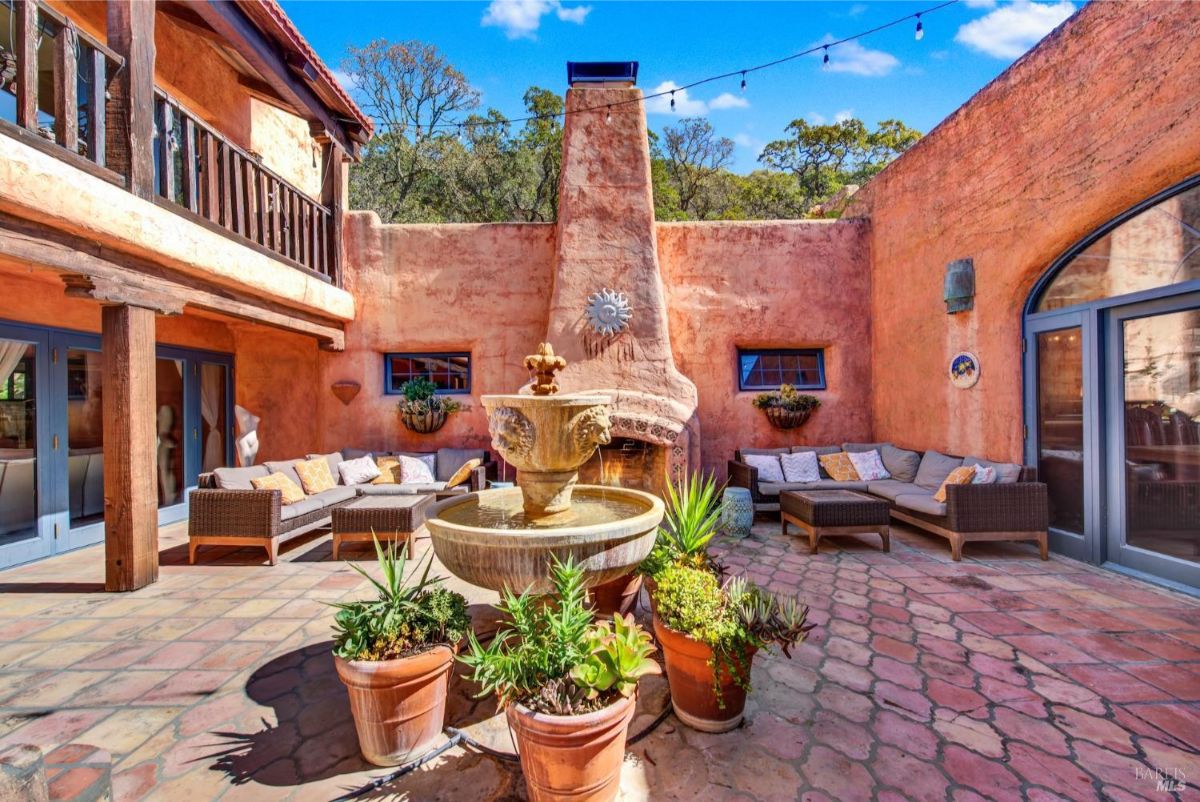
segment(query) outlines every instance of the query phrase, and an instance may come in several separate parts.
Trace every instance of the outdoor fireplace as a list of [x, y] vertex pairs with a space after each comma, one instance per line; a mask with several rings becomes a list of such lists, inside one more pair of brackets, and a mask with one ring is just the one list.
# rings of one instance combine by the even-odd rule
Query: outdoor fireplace
[[580, 483], [622, 487], [641, 490], [661, 495], [665, 489], [664, 483], [669, 467], [667, 449], [662, 446], [642, 440], [626, 437], [615, 437], [608, 445], [601, 446], [593, 456], [580, 470]]

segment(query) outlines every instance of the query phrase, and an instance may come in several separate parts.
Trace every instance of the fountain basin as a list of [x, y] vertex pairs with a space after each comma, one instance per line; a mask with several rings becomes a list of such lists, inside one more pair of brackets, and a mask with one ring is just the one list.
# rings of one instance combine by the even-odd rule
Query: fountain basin
[[665, 513], [662, 501], [654, 495], [631, 489], [583, 485], [574, 486], [572, 509], [558, 515], [536, 516], [527, 514], [521, 488], [493, 489], [446, 499], [428, 508], [425, 521], [437, 557], [450, 572], [474, 585], [498, 591], [507, 588], [519, 593], [529, 588], [535, 593], [550, 593], [549, 565], [552, 554], [565, 561], [570, 556], [583, 567], [589, 587], [630, 574], [653, 548], [657, 528]]

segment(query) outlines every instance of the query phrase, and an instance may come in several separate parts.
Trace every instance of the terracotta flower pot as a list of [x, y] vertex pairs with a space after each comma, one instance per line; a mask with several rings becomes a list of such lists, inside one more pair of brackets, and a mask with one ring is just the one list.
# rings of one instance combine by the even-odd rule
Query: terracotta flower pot
[[338, 675], [347, 687], [361, 751], [367, 761], [380, 766], [398, 765], [424, 754], [441, 735], [444, 723], [448, 681], [453, 665], [454, 653], [448, 646], [439, 646], [402, 659], [382, 661], [350, 661], [334, 656]]
[[[714, 670], [710, 663], [714, 653], [708, 645], [667, 627], [655, 613], [653, 621], [656, 636], [664, 655], [673, 708], [677, 716], [685, 725], [703, 732], [719, 733], [735, 729], [742, 721], [746, 697], [746, 693], [728, 667], [722, 665], [720, 681], [721, 703], [715, 693]], [[745, 656], [745, 666], [742, 685], [746, 684], [755, 649], [747, 648]]]
[[632, 612], [636, 606], [644, 578], [638, 574], [630, 574], [590, 588], [591, 601], [598, 616], [604, 618], [610, 618], [615, 613], [627, 614]]
[[507, 710], [508, 723], [515, 736], [530, 802], [609, 802], [617, 797], [628, 729], [635, 712], [636, 695], [618, 701], [599, 711], [577, 716], [557, 716], [534, 712], [521, 705], [510, 705]]

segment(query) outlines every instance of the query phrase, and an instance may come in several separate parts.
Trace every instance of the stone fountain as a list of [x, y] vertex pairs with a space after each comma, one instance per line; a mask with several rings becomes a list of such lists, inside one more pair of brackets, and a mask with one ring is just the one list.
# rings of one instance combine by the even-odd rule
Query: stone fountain
[[533, 375], [532, 394], [488, 395], [480, 399], [488, 413], [493, 446], [517, 470], [516, 487], [487, 490], [447, 499], [433, 506], [425, 515], [436, 556], [451, 573], [475, 585], [495, 590], [549, 592], [548, 567], [552, 554], [562, 560], [571, 557], [585, 568], [588, 586], [600, 585], [630, 574], [651, 550], [665, 508], [657, 496], [631, 489], [577, 484], [579, 469], [611, 436], [607, 409], [612, 400], [605, 395], [559, 394], [554, 374], [567, 365], [546, 342], [524, 362]]

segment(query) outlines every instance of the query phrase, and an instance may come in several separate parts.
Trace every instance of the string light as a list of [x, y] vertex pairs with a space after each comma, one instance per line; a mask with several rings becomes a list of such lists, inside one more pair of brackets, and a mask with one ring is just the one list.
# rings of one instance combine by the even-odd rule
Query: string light
[[[897, 18], [867, 30], [819, 45], [761, 64], [700, 79], [681, 86], [610, 104], [606, 104], [608, 108], [654, 99], [669, 95], [671, 109], [675, 110], [675, 91], [684, 91], [698, 86], [723, 80], [741, 75], [741, 89], [745, 89], [747, 74], [767, 69], [808, 56], [822, 53], [822, 67], [827, 70], [831, 60], [830, 48], [857, 40], [915, 19], [917, 39], [923, 38], [924, 29], [922, 17], [956, 4], [960, 0], [945, 0], [924, 10]], [[547, 114], [536, 114], [519, 117], [463, 123], [436, 123], [428, 125], [429, 129], [455, 129], [461, 133], [475, 126], [503, 125], [563, 118], [569, 115], [595, 110], [601, 106], [593, 106]]]
[[606, 124], [611, 123], [612, 117], [612, 108], [610, 104], [607, 108], [605, 120]]
[[742, 71], [741, 76], [740, 88], [742, 93], [745, 93], [747, 84], [745, 75], [746, 75], [745, 71]]

